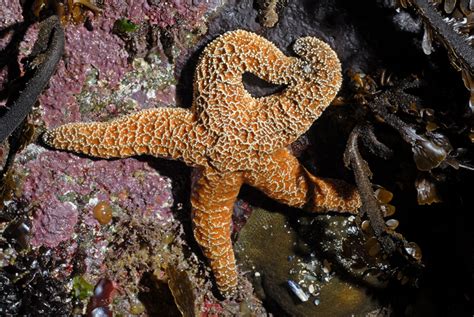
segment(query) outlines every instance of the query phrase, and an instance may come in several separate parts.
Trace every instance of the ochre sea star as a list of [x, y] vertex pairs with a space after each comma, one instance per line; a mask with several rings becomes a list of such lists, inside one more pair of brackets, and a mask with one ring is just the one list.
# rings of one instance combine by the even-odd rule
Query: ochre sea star
[[[183, 160], [188, 165], [199, 168], [200, 176], [192, 188], [192, 208], [195, 237], [209, 261], [219, 289], [225, 295], [233, 293], [237, 285], [237, 271], [231, 239], [231, 220], [233, 205], [242, 184], [246, 183], [259, 189], [268, 196], [287, 205], [315, 212], [327, 211], [354, 212], [360, 207], [360, 197], [353, 187], [341, 181], [321, 178], [311, 175], [286, 148], [309, 128], [334, 98], [340, 87], [342, 77], [340, 63], [335, 53], [327, 44], [313, 37], [305, 37], [297, 40], [293, 48], [298, 57], [287, 57], [270, 42], [255, 34], [240, 30], [225, 33], [210, 43], [203, 52], [195, 73], [193, 104], [191, 109], [175, 108], [159, 108], [141, 111], [106, 123], [75, 123], [64, 125], [45, 133], [44, 141], [53, 147], [103, 158], [124, 157], [143, 154]], [[247, 71], [267, 81], [287, 86], [282, 92], [259, 98], [253, 98], [244, 87], [241, 76]]]

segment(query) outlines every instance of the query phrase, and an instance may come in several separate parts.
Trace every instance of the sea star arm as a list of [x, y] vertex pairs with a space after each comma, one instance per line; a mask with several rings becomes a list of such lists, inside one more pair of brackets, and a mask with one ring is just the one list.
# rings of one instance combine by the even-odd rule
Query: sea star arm
[[[258, 123], [259, 127], [256, 131], [256, 138], [260, 144], [271, 144], [267, 149], [263, 148], [266, 153], [270, 153], [277, 149], [284, 147], [294, 142], [298, 137], [309, 129], [313, 123], [329, 105], [336, 95], [341, 85], [342, 80], [341, 65], [336, 54], [329, 45], [314, 37], [306, 37], [297, 39], [293, 47], [299, 58], [285, 58], [288, 64], [285, 79], [287, 86], [282, 92], [257, 99], [258, 107]], [[272, 64], [271, 60], [265, 62]]]
[[245, 182], [257, 188], [273, 199], [293, 207], [302, 208], [308, 211], [315, 212], [335, 211], [340, 212], [350, 212], [355, 213], [361, 205], [360, 197], [355, 188], [341, 180], [330, 179], [317, 177], [308, 172], [287, 149], [280, 149], [273, 154], [265, 157], [258, 169], [245, 173]]
[[231, 173], [223, 174], [207, 167], [193, 186], [191, 199], [193, 216], [194, 232], [195, 239], [200, 245], [205, 256], [208, 259], [219, 289], [223, 295], [228, 295], [234, 291], [237, 284], [237, 273], [235, 259], [231, 239], [231, 221], [233, 205], [241, 187], [243, 180], [241, 173]]
[[203, 160], [200, 147], [205, 146], [199, 142], [199, 134], [194, 123], [194, 115], [186, 109], [180, 108], [156, 108], [145, 110], [107, 122], [70, 123], [48, 131], [44, 134], [43, 139], [47, 144], [55, 148], [89, 155], [102, 158], [122, 158], [136, 155], [147, 154], [156, 156], [183, 160], [190, 165], [195, 165]]
[[[271, 42], [255, 34], [240, 29], [220, 36], [207, 46], [202, 55], [195, 74], [193, 109], [201, 123], [211, 132], [218, 136], [222, 135], [226, 129], [235, 129], [237, 138], [249, 147], [268, 153], [292, 143], [303, 133], [309, 129], [312, 124], [329, 105], [336, 95], [342, 83], [341, 65], [336, 54], [329, 45], [314, 37], [298, 38], [292, 48], [299, 57], [290, 57], [285, 55]], [[242, 81], [242, 75], [249, 72], [269, 82], [287, 86], [283, 91], [266, 97], [254, 98], [246, 90]], [[249, 132], [244, 130], [251, 128]]]

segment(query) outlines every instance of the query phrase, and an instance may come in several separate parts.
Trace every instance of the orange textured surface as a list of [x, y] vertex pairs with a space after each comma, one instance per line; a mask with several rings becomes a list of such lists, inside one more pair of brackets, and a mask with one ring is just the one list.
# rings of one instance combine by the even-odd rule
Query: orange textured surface
[[[199, 167], [201, 174], [199, 180], [192, 187], [192, 198], [194, 234], [210, 264], [220, 291], [225, 295], [232, 294], [237, 287], [237, 272], [230, 234], [233, 204], [243, 183], [256, 187], [270, 197], [285, 204], [315, 212], [333, 211], [354, 212], [360, 207], [360, 197], [353, 187], [339, 180], [323, 179], [310, 174], [286, 148], [310, 127], [337, 94], [342, 80], [340, 63], [335, 53], [327, 44], [313, 37], [299, 38], [292, 47], [298, 57], [287, 57], [269, 41], [253, 33], [238, 30], [228, 32], [211, 42], [203, 52], [195, 73], [193, 104], [191, 109], [161, 108], [146, 110], [105, 123], [78, 123], [68, 124], [46, 132], [44, 136], [45, 142], [53, 147], [104, 158], [123, 157], [144, 154], [182, 160], [190, 166]], [[265, 97], [253, 98], [244, 88], [241, 75], [247, 71], [269, 82], [286, 85], [285, 91]]]

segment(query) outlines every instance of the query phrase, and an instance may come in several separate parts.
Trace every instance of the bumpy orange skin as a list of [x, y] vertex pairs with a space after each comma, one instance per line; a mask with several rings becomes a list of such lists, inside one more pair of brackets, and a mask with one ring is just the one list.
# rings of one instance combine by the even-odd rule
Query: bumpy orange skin
[[[121, 157], [144, 154], [182, 160], [189, 165], [200, 169], [201, 175], [192, 188], [192, 198], [194, 230], [195, 237], [209, 261], [219, 288], [224, 295], [233, 294], [237, 285], [237, 270], [230, 236], [232, 208], [242, 184], [246, 183], [257, 188], [270, 197], [285, 204], [315, 212], [333, 211], [354, 212], [361, 206], [360, 197], [353, 187], [341, 181], [321, 178], [311, 175], [286, 148], [310, 127], [334, 98], [340, 87], [342, 78], [340, 63], [334, 51], [325, 43], [315, 38], [307, 37], [298, 39], [293, 48], [298, 57], [287, 57], [269, 41], [253, 33], [237, 30], [222, 35], [209, 44], [203, 52], [195, 73], [193, 104], [190, 110], [177, 108], [160, 108], [142, 111], [104, 123], [75, 123], [62, 126], [45, 133], [44, 141], [53, 147], [104, 158]], [[254, 98], [243, 88], [242, 77], [243, 72], [250, 72], [270, 82], [288, 86], [284, 91], [267, 97]]]

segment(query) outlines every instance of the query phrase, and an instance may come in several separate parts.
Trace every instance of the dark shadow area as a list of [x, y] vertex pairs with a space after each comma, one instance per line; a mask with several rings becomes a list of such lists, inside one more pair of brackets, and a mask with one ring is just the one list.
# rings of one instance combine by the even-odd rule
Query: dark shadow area
[[139, 300], [143, 303], [149, 316], [178, 317], [182, 315], [178, 308], [175, 304], [173, 296], [167, 283], [157, 280], [152, 273], [146, 273], [141, 279], [139, 287], [143, 290], [138, 295]]
[[177, 106], [186, 108], [191, 107], [193, 100], [193, 90], [194, 72], [198, 63], [200, 55], [204, 49], [207, 43], [204, 43], [189, 56], [181, 70], [179, 72], [179, 78], [178, 82], [176, 86], [176, 98]]
[[252, 97], [256, 98], [263, 97], [282, 92], [287, 87], [284, 85], [279, 85], [268, 82], [251, 73], [244, 73], [242, 77], [243, 84], [246, 90], [249, 92]]
[[177, 220], [182, 223], [186, 234], [185, 238], [187, 243], [196, 250], [200, 250], [193, 237], [191, 218], [191, 205], [190, 201], [191, 189], [191, 177], [192, 169], [184, 164], [183, 162], [142, 156], [143, 157], [137, 157], [137, 159], [148, 163], [151, 167], [155, 169], [163, 176], [170, 178], [172, 183], [172, 193], [174, 201], [173, 204], [173, 212]]

